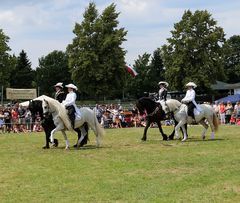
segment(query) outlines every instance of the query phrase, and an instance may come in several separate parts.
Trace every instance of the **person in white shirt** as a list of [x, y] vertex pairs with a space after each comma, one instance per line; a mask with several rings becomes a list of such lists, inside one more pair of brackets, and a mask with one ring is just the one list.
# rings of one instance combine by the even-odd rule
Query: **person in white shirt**
[[194, 82], [190, 82], [185, 85], [188, 89], [185, 96], [182, 100], [181, 102], [187, 105], [188, 107], [188, 115], [192, 117], [195, 121], [194, 111], [194, 108], [197, 107], [197, 102], [196, 104], [195, 98], [196, 94], [194, 88], [198, 87], [197, 86]]
[[77, 87], [73, 84], [67, 84], [69, 85], [64, 86], [68, 88], [68, 94], [66, 96], [65, 100], [62, 101], [62, 103], [68, 111], [68, 115], [71, 121], [71, 123], [74, 130], [74, 125], [76, 116], [75, 113], [78, 113], [79, 109], [77, 107], [75, 101], [76, 103], [77, 96], [75, 92], [76, 90], [77, 92]]

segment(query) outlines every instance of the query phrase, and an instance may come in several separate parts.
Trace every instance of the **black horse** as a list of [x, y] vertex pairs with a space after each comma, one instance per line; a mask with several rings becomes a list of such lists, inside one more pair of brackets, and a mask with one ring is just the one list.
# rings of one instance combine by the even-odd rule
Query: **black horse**
[[[29, 102], [29, 111], [30, 109], [32, 116], [34, 122], [35, 120], [35, 116], [38, 112], [40, 116], [42, 123], [41, 123], [43, 128], [45, 132], [46, 138], [46, 145], [42, 147], [45, 149], [49, 148], [50, 139], [51, 131], [56, 127], [54, 124], [53, 119], [51, 114], [47, 115], [43, 115], [42, 102], [41, 100], [33, 100]], [[88, 131], [89, 129], [87, 123], [83, 123], [85, 124], [83, 126], [87, 134], [81, 142], [80, 145], [80, 147], [86, 144], [87, 144], [88, 138]], [[75, 129], [74, 129], [78, 134], [78, 140], [81, 136], [81, 132], [79, 128]], [[54, 139], [54, 143], [51, 144], [54, 144], [57, 148], [58, 144], [58, 140], [56, 139]], [[76, 146], [75, 144], [74, 147]]]
[[[147, 131], [150, 126], [150, 124], [154, 122], [157, 123], [159, 130], [163, 138], [163, 140], [173, 140], [175, 132], [175, 128], [169, 137], [163, 132], [161, 124], [161, 121], [166, 120], [166, 115], [164, 111], [162, 110], [162, 106], [158, 103], [152, 100], [152, 98], [148, 97], [142, 97], [136, 102], [136, 106], [138, 109], [141, 116], [142, 114], [143, 116], [145, 109], [147, 113], [146, 120], [146, 125], [144, 129], [144, 133], [142, 139], [144, 141], [148, 140], [147, 139]], [[176, 127], [177, 123], [175, 120], [175, 125]]]

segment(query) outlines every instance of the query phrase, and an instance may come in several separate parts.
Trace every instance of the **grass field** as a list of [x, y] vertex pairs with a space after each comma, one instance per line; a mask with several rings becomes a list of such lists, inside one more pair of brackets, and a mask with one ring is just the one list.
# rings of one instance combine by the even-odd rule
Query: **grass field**
[[[162, 141], [157, 129], [150, 129], [148, 133], [148, 139], [145, 143], [140, 141], [144, 128], [118, 129], [107, 129], [102, 147], [95, 149], [95, 141], [92, 131], [90, 135], [90, 144], [82, 149], [66, 151], [64, 149], [64, 142], [61, 134], [55, 135], [60, 141], [60, 147], [47, 150], [40, 149], [44, 143], [44, 133], [32, 134], [0, 134], [0, 202], [95, 202], [222, 202], [240, 202], [240, 126], [221, 126], [215, 140], [211, 142], [209, 130], [205, 141], [201, 140], [201, 126], [189, 127], [190, 139], [184, 143], [176, 140], [172, 141]], [[71, 145], [75, 143], [77, 137], [68, 133]], [[172, 127], [164, 127], [164, 131], [170, 134]]]

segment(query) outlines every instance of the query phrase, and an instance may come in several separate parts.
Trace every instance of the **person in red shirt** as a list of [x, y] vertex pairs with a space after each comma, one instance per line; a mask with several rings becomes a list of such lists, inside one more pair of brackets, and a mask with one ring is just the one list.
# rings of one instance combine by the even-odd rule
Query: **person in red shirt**
[[223, 102], [221, 102], [219, 106], [219, 111], [221, 124], [225, 124], [225, 116], [226, 108]]
[[12, 119], [12, 123], [15, 124], [19, 123], [18, 122], [18, 113], [17, 109], [13, 108], [11, 112]]

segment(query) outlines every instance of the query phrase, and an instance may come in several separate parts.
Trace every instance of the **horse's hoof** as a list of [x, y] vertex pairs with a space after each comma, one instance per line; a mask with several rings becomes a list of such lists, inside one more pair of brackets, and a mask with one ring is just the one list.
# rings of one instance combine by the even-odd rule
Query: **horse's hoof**
[[55, 139], [54, 140], [55, 147], [58, 147], [58, 141], [59, 140]]
[[64, 148], [66, 149], [64, 150], [70, 150], [70, 147], [68, 146]]
[[206, 136], [202, 136], [202, 139], [205, 140]]
[[142, 139], [140, 140], [145, 141], [147, 140], [142, 138]]
[[43, 149], [49, 149], [50, 147], [46, 145], [41, 148]]
[[184, 142], [188, 139], [185, 138], [180, 141]]

